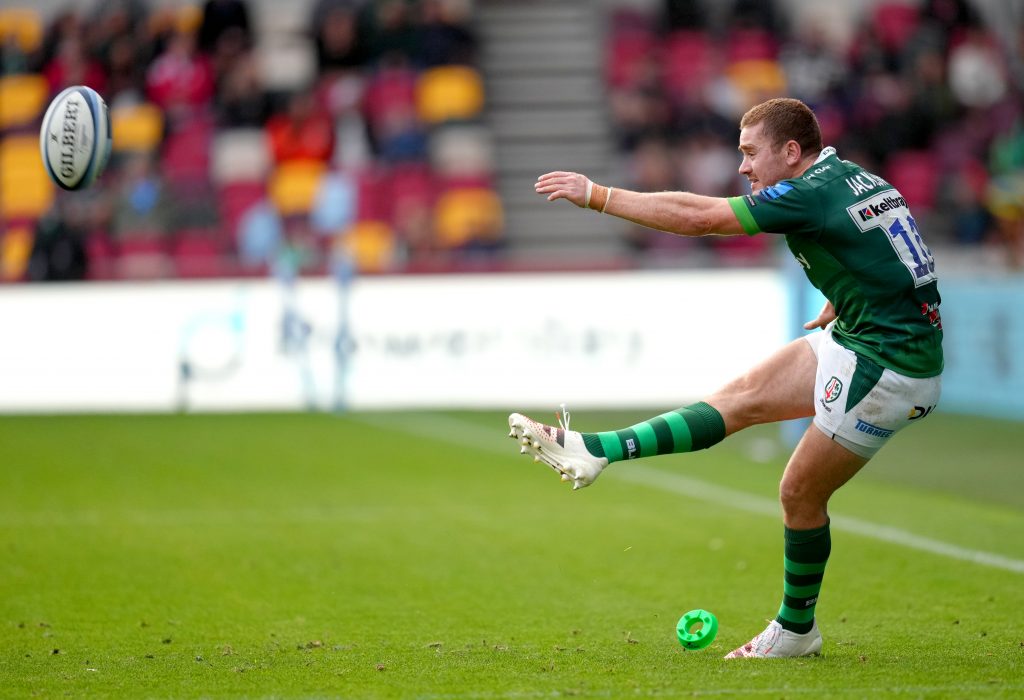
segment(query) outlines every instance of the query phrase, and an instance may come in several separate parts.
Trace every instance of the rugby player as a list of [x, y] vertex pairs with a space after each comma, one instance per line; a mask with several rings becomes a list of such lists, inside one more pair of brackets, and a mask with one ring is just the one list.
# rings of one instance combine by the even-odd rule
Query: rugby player
[[[611, 462], [708, 448], [747, 426], [804, 417], [814, 417], [785, 466], [779, 489], [784, 525], [784, 589], [780, 610], [765, 630], [725, 658], [799, 657], [819, 654], [823, 642], [814, 614], [831, 546], [827, 505], [832, 494], [858, 472], [896, 432], [928, 415], [939, 401], [943, 363], [940, 303], [934, 259], [903, 196], [884, 179], [840, 158], [833, 147], [823, 147], [819, 124], [811, 109], [796, 99], [776, 98], [751, 108], [740, 120], [740, 173], [750, 181], [751, 194], [720, 199], [686, 192], [641, 193], [601, 185], [578, 173], [556, 171], [537, 178], [536, 193], [680, 236], [781, 234], [811, 283], [828, 299], [818, 317], [803, 326], [815, 332], [793, 341], [701, 401], [620, 430], [585, 434], [569, 429], [567, 415], [557, 427], [542, 424], [516, 412], [509, 416], [510, 435], [522, 443], [521, 451], [550, 466], [576, 489], [590, 485]], [[685, 317], [686, 300], [680, 300], [680, 316]]]

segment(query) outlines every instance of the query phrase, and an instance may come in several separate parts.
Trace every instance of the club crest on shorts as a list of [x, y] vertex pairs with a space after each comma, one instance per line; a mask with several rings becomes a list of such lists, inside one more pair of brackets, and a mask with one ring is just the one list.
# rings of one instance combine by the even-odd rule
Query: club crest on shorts
[[842, 392], [843, 384], [839, 378], [832, 376], [826, 384], [824, 388], [824, 399], [826, 403], [831, 403], [838, 399]]

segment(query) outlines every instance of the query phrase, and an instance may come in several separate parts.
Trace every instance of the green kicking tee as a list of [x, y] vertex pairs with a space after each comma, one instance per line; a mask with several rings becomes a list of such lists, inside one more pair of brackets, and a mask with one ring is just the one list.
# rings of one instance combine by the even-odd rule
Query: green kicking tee
[[748, 196], [728, 198], [731, 206], [748, 236], [762, 232], [782, 234], [812, 284], [832, 303], [838, 316], [832, 334], [837, 343], [898, 373], [912, 377], [929, 377], [941, 374], [943, 366], [940, 302], [934, 260], [903, 197], [891, 184], [851, 162], [839, 159], [834, 148], [828, 147], [802, 176], [784, 181]]

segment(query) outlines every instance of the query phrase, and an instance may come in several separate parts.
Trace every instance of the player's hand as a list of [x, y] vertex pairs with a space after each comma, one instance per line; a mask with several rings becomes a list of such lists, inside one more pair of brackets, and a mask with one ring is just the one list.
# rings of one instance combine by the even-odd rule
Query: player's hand
[[826, 301], [817, 318], [804, 324], [803, 327], [807, 330], [812, 330], [816, 328], [823, 328], [838, 317], [831, 302]]
[[581, 208], [585, 206], [588, 188], [593, 186], [588, 177], [578, 173], [558, 171], [541, 175], [535, 185], [535, 191], [539, 194], [546, 194], [548, 202], [560, 199], [566, 199]]

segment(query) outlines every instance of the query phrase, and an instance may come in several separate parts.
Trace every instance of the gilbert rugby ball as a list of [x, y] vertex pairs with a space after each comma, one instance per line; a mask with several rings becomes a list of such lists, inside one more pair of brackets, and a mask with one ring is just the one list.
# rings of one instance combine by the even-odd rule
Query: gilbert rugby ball
[[80, 85], [67, 88], [57, 95], [48, 107], [41, 124], [40, 143], [42, 159], [48, 175], [61, 187], [68, 190], [76, 190], [85, 188], [92, 184], [103, 171], [110, 157], [112, 138], [107, 106], [96, 90]]

